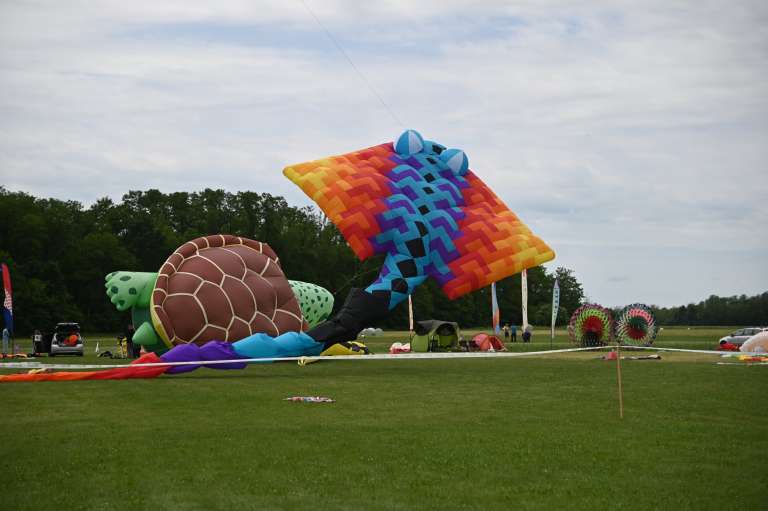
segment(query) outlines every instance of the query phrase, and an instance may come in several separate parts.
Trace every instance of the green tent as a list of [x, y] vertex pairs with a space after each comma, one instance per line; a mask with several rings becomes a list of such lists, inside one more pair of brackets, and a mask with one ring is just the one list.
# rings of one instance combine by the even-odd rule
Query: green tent
[[414, 334], [411, 340], [411, 352], [446, 351], [455, 350], [459, 348], [459, 341], [460, 333], [458, 323], [436, 320], [417, 321], [414, 326]]

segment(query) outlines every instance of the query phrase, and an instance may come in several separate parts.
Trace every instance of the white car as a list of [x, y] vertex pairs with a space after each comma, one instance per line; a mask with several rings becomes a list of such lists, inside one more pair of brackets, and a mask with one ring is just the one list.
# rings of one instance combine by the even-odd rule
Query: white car
[[724, 337], [719, 340], [719, 344], [726, 342], [739, 346], [752, 336], [768, 329], [761, 327], [747, 327], [735, 331]]
[[59, 355], [70, 355], [83, 356], [85, 340], [81, 335], [79, 324], [75, 323], [60, 323], [56, 325], [55, 332], [52, 337], [49, 356], [53, 357]]

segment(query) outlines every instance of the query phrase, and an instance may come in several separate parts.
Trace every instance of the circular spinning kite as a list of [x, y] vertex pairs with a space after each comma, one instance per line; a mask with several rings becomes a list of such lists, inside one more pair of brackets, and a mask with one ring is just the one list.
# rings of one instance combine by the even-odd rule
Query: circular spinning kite
[[571, 341], [583, 347], [601, 346], [611, 341], [613, 326], [613, 319], [611, 311], [597, 304], [584, 304], [575, 311], [570, 320], [568, 328], [568, 333]]
[[619, 314], [616, 321], [616, 338], [619, 343], [629, 345], [648, 345], [652, 344], [658, 332], [658, 328], [653, 313], [649, 307], [643, 304], [636, 303], [626, 306]]

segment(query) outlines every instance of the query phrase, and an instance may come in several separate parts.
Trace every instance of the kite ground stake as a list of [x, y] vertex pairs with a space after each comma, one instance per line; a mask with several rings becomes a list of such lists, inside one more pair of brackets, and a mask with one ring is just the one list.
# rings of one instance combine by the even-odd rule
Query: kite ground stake
[[617, 344], [616, 349], [616, 357], [617, 377], [618, 387], [619, 409], [619, 414], [621, 419], [623, 419], [623, 395], [622, 384], [621, 369], [620, 358], [621, 360], [620, 351], [620, 346], [621, 345]]

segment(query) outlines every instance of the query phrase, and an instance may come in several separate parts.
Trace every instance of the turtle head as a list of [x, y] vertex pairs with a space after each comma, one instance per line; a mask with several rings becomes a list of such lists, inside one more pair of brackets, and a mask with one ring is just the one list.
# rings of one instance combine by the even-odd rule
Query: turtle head
[[151, 296], [158, 273], [148, 272], [138, 272], [118, 271], [109, 274], [105, 277], [107, 293], [111, 301], [116, 307], [118, 311], [125, 311], [135, 307], [138, 308], [148, 308], [150, 303]]

